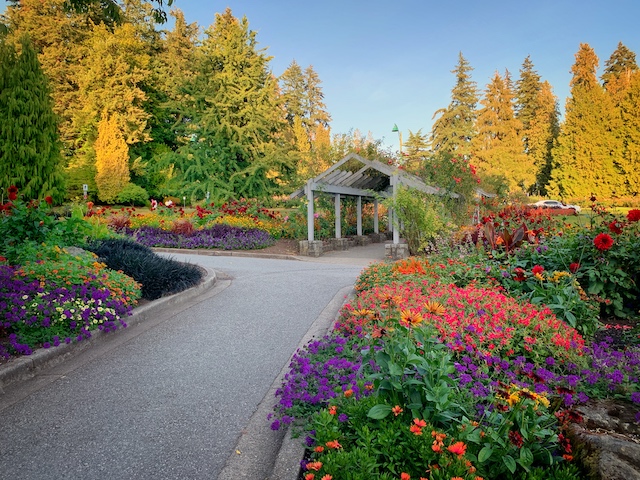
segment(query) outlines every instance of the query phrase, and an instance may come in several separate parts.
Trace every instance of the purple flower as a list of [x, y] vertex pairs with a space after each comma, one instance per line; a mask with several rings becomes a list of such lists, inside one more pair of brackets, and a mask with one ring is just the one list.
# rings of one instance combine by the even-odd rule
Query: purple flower
[[338, 421], [342, 423], [347, 422], [349, 418], [347, 414], [342, 413], [338, 415]]
[[640, 403], [640, 392], [633, 392], [630, 397], [631, 401], [635, 403]]

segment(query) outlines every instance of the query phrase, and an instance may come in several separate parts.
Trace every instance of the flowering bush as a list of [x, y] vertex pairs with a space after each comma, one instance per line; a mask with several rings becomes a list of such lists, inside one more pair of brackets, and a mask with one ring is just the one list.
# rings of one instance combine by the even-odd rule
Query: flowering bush
[[0, 355], [7, 357], [12, 354], [30, 354], [35, 347], [49, 347], [89, 337], [92, 329], [110, 331], [126, 325], [124, 319], [130, 312], [140, 295], [140, 287], [129, 276], [107, 269], [91, 255], [75, 256], [64, 253], [58, 249], [53, 256], [45, 261], [28, 262], [21, 267], [0, 265], [0, 316], [4, 319], [0, 326], [0, 338], [7, 338], [0, 345]]

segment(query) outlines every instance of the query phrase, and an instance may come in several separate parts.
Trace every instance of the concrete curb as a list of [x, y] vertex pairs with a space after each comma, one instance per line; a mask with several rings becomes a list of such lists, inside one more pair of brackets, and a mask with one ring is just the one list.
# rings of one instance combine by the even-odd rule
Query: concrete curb
[[[94, 343], [101, 341], [107, 334], [99, 330], [91, 331], [91, 337], [80, 342], [74, 342], [47, 349], [41, 348], [36, 350], [30, 355], [17, 358], [4, 365], [0, 365], [0, 393], [4, 392], [3, 388], [15, 382], [34, 377], [40, 370], [50, 367], [77, 355], [86, 350]], [[200, 284], [187, 290], [159, 299], [142, 306], [133, 309], [131, 316], [124, 319], [128, 325], [134, 325], [143, 322], [150, 317], [154, 316], [170, 307], [189, 302], [213, 287], [216, 283], [216, 274], [214, 270], [206, 268], [207, 274]]]
[[195, 255], [212, 256], [224, 256], [247, 257], [271, 259], [290, 260], [303, 260], [299, 256], [283, 254], [279, 254], [261, 253], [253, 251], [236, 251], [216, 250], [194, 249], [167, 248], [159, 247], [153, 247], [152, 249], [154, 252]]

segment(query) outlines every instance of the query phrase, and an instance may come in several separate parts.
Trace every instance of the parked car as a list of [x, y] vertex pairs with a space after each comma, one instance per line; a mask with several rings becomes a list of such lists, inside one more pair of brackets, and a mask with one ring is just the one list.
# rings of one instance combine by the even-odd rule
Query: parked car
[[577, 205], [566, 205], [561, 202], [557, 200], [542, 200], [529, 205], [531, 206], [539, 208], [565, 209], [573, 209], [577, 213], [581, 212], [581, 207]]

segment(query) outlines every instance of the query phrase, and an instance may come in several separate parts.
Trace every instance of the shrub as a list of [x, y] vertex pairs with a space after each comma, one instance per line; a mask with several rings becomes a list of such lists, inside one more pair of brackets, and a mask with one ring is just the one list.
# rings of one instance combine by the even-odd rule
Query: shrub
[[144, 188], [132, 183], [127, 183], [117, 196], [117, 202], [121, 204], [125, 204], [135, 206], [144, 206], [148, 204], [149, 198], [149, 194]]
[[136, 280], [142, 285], [142, 298], [153, 300], [168, 295], [180, 292], [198, 284], [202, 280], [203, 272], [199, 267], [156, 255], [152, 250], [129, 239], [106, 239], [92, 244], [87, 247], [99, 256], [110, 269], [122, 271]]

